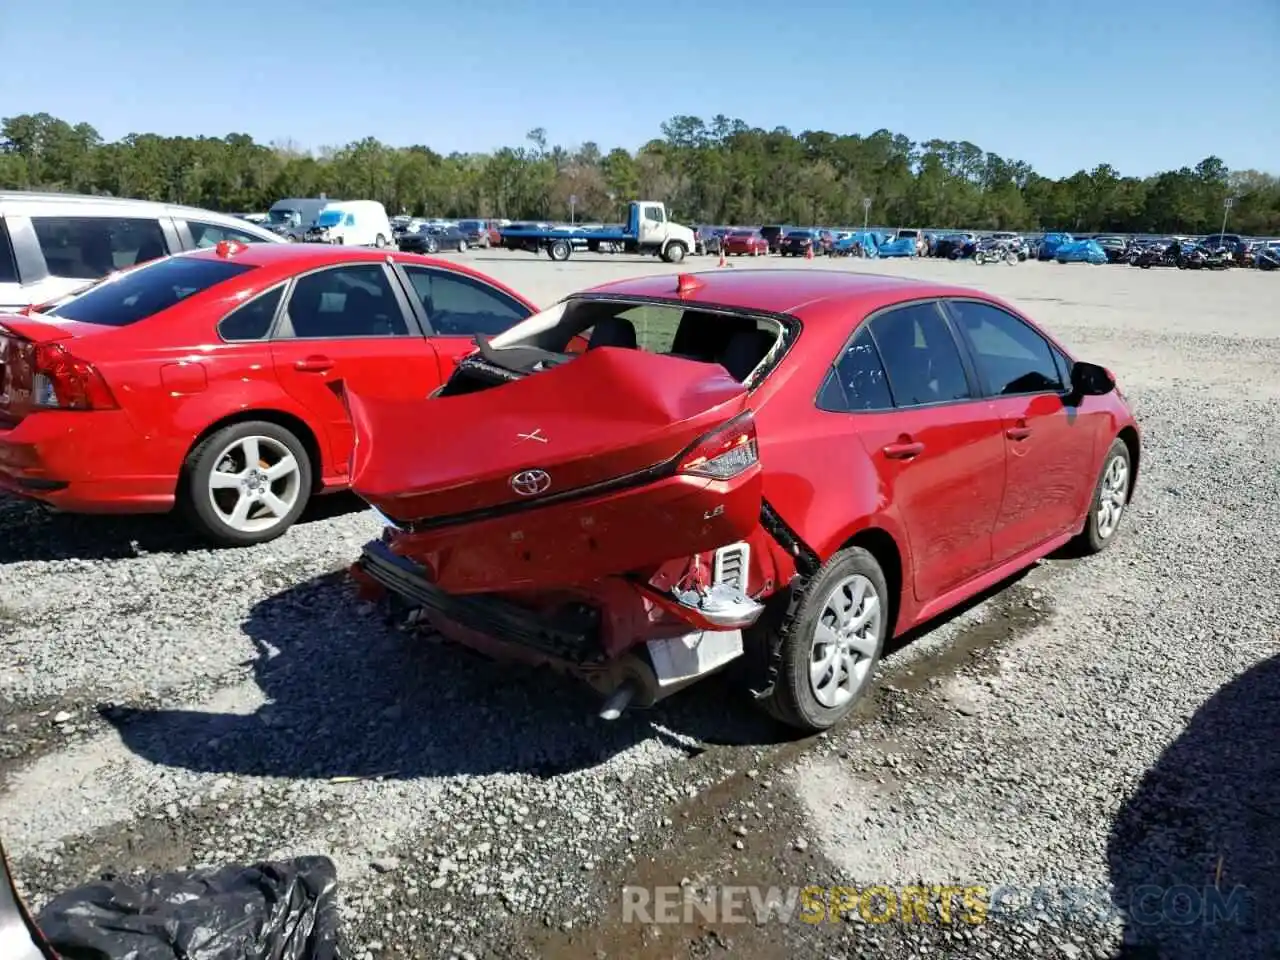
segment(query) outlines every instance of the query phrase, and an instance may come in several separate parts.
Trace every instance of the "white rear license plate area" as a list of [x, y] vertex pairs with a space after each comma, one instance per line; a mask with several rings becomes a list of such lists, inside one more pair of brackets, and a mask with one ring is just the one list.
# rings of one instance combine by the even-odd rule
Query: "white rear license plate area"
[[706, 674], [724, 665], [742, 654], [744, 649], [741, 630], [722, 631], [696, 631], [679, 637], [647, 641], [647, 648], [660, 687], [686, 681]]

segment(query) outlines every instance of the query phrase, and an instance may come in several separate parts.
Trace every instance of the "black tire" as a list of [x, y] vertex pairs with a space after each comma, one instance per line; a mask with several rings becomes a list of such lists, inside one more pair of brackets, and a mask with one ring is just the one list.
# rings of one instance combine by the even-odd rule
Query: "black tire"
[[466, 239], [459, 239], [457, 246], [457, 253], [464, 253], [468, 249], [468, 245]]
[[439, 249], [438, 241], [429, 238], [424, 243], [424, 247], [426, 254], [433, 255], [437, 253]]
[[[800, 590], [781, 617], [754, 628], [759, 633], [751, 640], [765, 644], [768, 650], [778, 645], [781, 660], [773, 691], [759, 703], [777, 720], [800, 731], [812, 733], [828, 729], [845, 717], [856, 705], [869, 687], [882, 652], [890, 621], [891, 602], [884, 573], [873, 555], [862, 547], [850, 547], [835, 554]], [[816, 630], [830, 595], [840, 582], [854, 575], [864, 576], [875, 593], [880, 611], [874, 649], [862, 680], [847, 702], [833, 707], [824, 705], [816, 698], [810, 678], [810, 665]]]
[[[1102, 551], [1115, 541], [1127, 510], [1132, 482], [1132, 468], [1131, 457], [1127, 444], [1121, 439], [1116, 437], [1107, 453], [1094, 488], [1084, 528], [1073, 542], [1073, 552], [1079, 555], [1092, 555]], [[1104, 509], [1103, 505], [1104, 493], [1110, 485], [1108, 481], [1115, 461], [1122, 463], [1124, 476], [1123, 503], [1119, 504], [1119, 511], [1108, 531], [1105, 525], [1100, 525]], [[1113, 496], [1110, 501], [1116, 506]]]
[[662, 259], [666, 262], [674, 264], [678, 264], [683, 261], [687, 252], [687, 248], [683, 243], [677, 242], [671, 242], [662, 253]]
[[386, 247], [388, 242], [386, 237], [382, 234], [378, 234], [375, 239], [375, 247], [378, 249], [382, 249]]
[[[277, 424], [265, 421], [248, 421], [230, 425], [212, 434], [190, 451], [184, 465], [178, 492], [180, 507], [197, 533], [214, 544], [229, 547], [242, 547], [274, 540], [289, 529], [305, 509], [312, 492], [312, 463], [304, 445], [292, 432]], [[256, 436], [271, 439], [286, 447], [297, 463], [298, 485], [295, 502], [285, 515], [269, 528], [253, 532], [239, 530], [229, 525], [214, 509], [209, 494], [211, 476], [223, 451], [237, 441]]]
[[566, 261], [570, 258], [572, 251], [572, 247], [568, 240], [556, 240], [548, 247], [548, 254], [553, 261], [560, 262]]

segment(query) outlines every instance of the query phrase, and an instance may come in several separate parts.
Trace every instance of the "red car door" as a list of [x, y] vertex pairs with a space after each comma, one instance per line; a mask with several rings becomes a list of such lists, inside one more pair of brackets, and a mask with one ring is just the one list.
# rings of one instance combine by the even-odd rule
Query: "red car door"
[[980, 399], [940, 305], [933, 301], [896, 307], [874, 316], [850, 345], [876, 351], [867, 361], [884, 367], [893, 406], [891, 411], [862, 414], [856, 426], [880, 477], [884, 494], [905, 525], [910, 546], [914, 592], [923, 604], [989, 569], [992, 562], [991, 531], [1001, 504], [1005, 477], [1004, 427], [991, 404]]
[[1101, 422], [1086, 407], [1070, 404], [1067, 363], [1038, 331], [1011, 312], [981, 300], [948, 300], [948, 306], [967, 345], [983, 389], [1000, 415], [1004, 432], [1007, 462], [1004, 498], [991, 535], [995, 563], [1008, 560], [1080, 525], [1096, 478], [1094, 474], [1095, 447]]
[[293, 282], [271, 350], [276, 376], [289, 394], [310, 411], [326, 433], [321, 439], [327, 451], [325, 478], [328, 483], [345, 482], [352, 451], [353, 429], [337, 385], [355, 394], [390, 399], [411, 399], [426, 397], [440, 385], [440, 366], [433, 347], [423, 335], [396, 278], [382, 262], [359, 262], [327, 267], [300, 276]]

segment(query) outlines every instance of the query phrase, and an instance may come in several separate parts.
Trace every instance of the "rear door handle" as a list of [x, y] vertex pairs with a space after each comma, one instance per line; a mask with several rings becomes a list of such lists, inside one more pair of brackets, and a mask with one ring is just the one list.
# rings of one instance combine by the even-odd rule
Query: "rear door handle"
[[1032, 428], [1025, 426], [1015, 426], [1006, 430], [1006, 436], [1011, 440], [1020, 441], [1029, 437], [1032, 433]]
[[920, 455], [925, 450], [925, 445], [920, 442], [898, 442], [889, 444], [883, 447], [883, 454], [890, 459], [911, 459]]
[[322, 373], [327, 372], [334, 367], [334, 361], [326, 356], [318, 355], [314, 355], [296, 361], [294, 365], [295, 369], [301, 372]]

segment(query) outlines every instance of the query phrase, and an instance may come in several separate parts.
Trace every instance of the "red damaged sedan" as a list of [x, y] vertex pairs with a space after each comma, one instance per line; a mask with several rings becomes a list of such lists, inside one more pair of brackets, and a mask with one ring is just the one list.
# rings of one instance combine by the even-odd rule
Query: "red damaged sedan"
[[173, 256], [131, 269], [25, 316], [0, 314], [0, 491], [69, 512], [112, 513], [163, 512], [180, 505], [198, 530], [217, 544], [244, 545], [278, 537], [298, 518], [311, 495], [345, 488], [354, 435], [337, 383], [371, 397], [410, 400], [424, 397], [450, 376], [457, 360], [474, 349], [474, 336], [499, 333], [535, 312], [533, 305], [505, 287], [462, 266], [410, 254], [309, 244], [222, 244], [215, 248]]
[[741, 668], [743, 681], [776, 717], [802, 730], [824, 730], [845, 715], [863, 693], [886, 640], [927, 621], [1071, 541], [1093, 553], [1112, 543], [1135, 485], [1140, 455], [1139, 429], [1113, 377], [1105, 368], [1078, 360], [1010, 305], [979, 292], [911, 280], [832, 272], [752, 271], [625, 280], [576, 295], [514, 327], [465, 358], [434, 399], [393, 401], [347, 392], [357, 436], [351, 486], [389, 522], [382, 540], [367, 545], [354, 571], [370, 592], [424, 611], [444, 634], [483, 651], [555, 666], [587, 680], [608, 698], [601, 715], [615, 717], [629, 704], [646, 705], [731, 662]]

